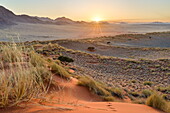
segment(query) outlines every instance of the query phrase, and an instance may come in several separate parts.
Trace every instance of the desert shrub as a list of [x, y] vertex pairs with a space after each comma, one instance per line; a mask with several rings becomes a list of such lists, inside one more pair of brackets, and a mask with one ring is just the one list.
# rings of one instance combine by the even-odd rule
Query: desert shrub
[[96, 94], [100, 96], [107, 96], [105, 97], [112, 95], [107, 91], [105, 86], [102, 85], [104, 84], [99, 84], [101, 83], [94, 81], [92, 78], [85, 76], [81, 77], [79, 79], [78, 85], [88, 87], [89, 90]]
[[111, 42], [107, 42], [107, 44], [111, 44]]
[[136, 83], [137, 81], [136, 80], [132, 80], [131, 83]]
[[146, 85], [151, 86], [153, 85], [153, 82], [149, 81], [146, 81], [142, 84]]
[[138, 98], [134, 100], [134, 103], [139, 104], [145, 104], [146, 103], [146, 99]]
[[168, 98], [168, 94], [162, 94], [162, 98], [166, 100], [170, 99]]
[[91, 51], [95, 51], [95, 47], [88, 47], [87, 50]]
[[157, 109], [167, 112], [168, 112], [169, 107], [167, 102], [162, 98], [162, 95], [160, 95], [156, 93], [154, 94], [149, 97], [148, 98], [146, 102], [146, 105], [150, 106]]
[[102, 97], [104, 101], [109, 101], [107, 102], [114, 101], [115, 101], [115, 98], [112, 96], [104, 96]]
[[170, 93], [170, 86], [166, 87], [157, 87], [157, 90], [164, 93]]
[[133, 101], [137, 100], [136, 99], [135, 97], [129, 94], [128, 93], [128, 97]]
[[124, 98], [123, 91], [119, 88], [111, 88], [110, 91], [112, 95], [122, 99]]
[[50, 66], [52, 74], [53, 73], [67, 79], [70, 79], [71, 75], [72, 74], [70, 74], [61, 66], [55, 63], [51, 63]]
[[164, 71], [170, 71], [169, 67], [161, 67], [161, 70]]
[[149, 90], [144, 90], [142, 91], [142, 95], [145, 99], [146, 98], [152, 95], [153, 92]]
[[128, 93], [134, 97], [139, 97], [141, 95], [137, 92], [130, 92]]
[[73, 62], [75, 61], [71, 58], [63, 56], [59, 56], [58, 59], [59, 60], [63, 62], [69, 62], [67, 63]]

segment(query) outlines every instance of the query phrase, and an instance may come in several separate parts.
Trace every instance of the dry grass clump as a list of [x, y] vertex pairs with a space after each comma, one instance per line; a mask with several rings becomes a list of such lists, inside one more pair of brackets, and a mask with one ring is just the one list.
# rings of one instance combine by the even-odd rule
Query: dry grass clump
[[146, 98], [152, 95], [153, 92], [150, 90], [146, 90], [148, 89], [142, 91], [142, 95], [145, 99]]
[[20, 62], [23, 60], [22, 57], [23, 59], [22, 54], [21, 48], [22, 49], [21, 47], [16, 47], [16, 45], [14, 44], [10, 44], [6, 45], [1, 45], [0, 49], [1, 51], [1, 58], [0, 56], [2, 62], [3, 61], [5, 63]]
[[130, 95], [134, 97], [140, 97], [140, 93], [136, 92], [129, 92], [129, 96]]
[[27, 69], [21, 67], [17, 69], [17, 71], [10, 69], [11, 72], [7, 74], [6, 73], [4, 70], [0, 75], [1, 76], [0, 79], [0, 107], [12, 106], [24, 101], [27, 101], [33, 98], [39, 96], [37, 95], [41, 94], [47, 90], [47, 86], [44, 84], [43, 79], [39, 73], [38, 74], [38, 69], [34, 68], [34, 67]]
[[11, 44], [7, 45], [1, 45], [0, 50], [0, 107], [6, 107], [13, 106], [24, 101], [28, 101], [32, 99], [32, 98], [36, 98], [41, 95], [46, 93], [52, 81], [52, 75], [51, 73], [45, 65], [45, 59], [44, 59], [37, 54], [33, 52], [30, 53], [29, 50], [25, 49], [24, 47], [18, 46], [15, 44]]
[[110, 91], [112, 95], [122, 99], [124, 98], [123, 90], [119, 88], [111, 88]]
[[77, 78], [79, 79], [78, 85], [87, 87], [89, 90], [98, 95], [102, 97], [104, 101], [113, 101], [116, 99], [113, 97], [119, 97], [117, 98], [123, 99], [124, 97], [123, 90], [122, 90], [118, 88], [110, 88], [101, 83], [96, 81], [89, 77], [85, 76]]
[[66, 79], [70, 79], [70, 78], [72, 75], [67, 72], [63, 67], [55, 63], [52, 63], [50, 64], [51, 72], [62, 77]]
[[158, 93], [156, 93], [152, 95], [147, 99], [146, 104], [147, 105], [160, 110], [170, 113], [170, 107], [168, 103], [163, 99], [162, 95], [156, 94]]
[[104, 101], [115, 101], [115, 98], [112, 96], [106, 96], [102, 97]]
[[139, 99], [135, 99], [133, 102], [136, 104], [145, 104], [146, 103], [146, 99], [142, 98], [137, 98]]
[[157, 87], [157, 90], [164, 93], [170, 93], [170, 86], [166, 87]]
[[30, 62], [33, 66], [43, 66], [47, 65], [47, 60], [38, 54], [33, 51], [32, 50], [29, 54], [29, 58]]
[[109, 91], [107, 91], [105, 86], [102, 84], [93, 80], [92, 78], [85, 76], [81, 77], [79, 79], [78, 85], [88, 87], [89, 90], [96, 94], [100, 96], [104, 96], [107, 97], [111, 95]]

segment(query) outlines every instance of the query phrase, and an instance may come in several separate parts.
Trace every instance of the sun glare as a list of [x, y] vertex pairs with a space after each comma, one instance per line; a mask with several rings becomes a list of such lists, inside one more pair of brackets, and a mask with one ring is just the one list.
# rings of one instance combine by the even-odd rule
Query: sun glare
[[98, 22], [100, 22], [102, 19], [98, 17], [95, 17], [93, 20], [93, 21]]

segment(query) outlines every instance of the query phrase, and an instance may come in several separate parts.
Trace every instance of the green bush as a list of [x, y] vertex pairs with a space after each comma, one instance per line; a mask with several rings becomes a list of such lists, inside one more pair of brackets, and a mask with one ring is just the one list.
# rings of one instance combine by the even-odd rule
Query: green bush
[[150, 81], [146, 81], [145, 80], [144, 85], [152, 86], [153, 84], [154, 83]]
[[128, 93], [134, 97], [139, 97], [141, 95], [137, 92], [130, 92]]
[[69, 62], [74, 62], [74, 60], [68, 57], [62, 56], [58, 57], [58, 61], [59, 60], [63, 62], [66, 62], [71, 63]]
[[136, 83], [137, 81], [136, 80], [132, 80], [131, 83]]
[[88, 47], [87, 50], [91, 51], [95, 51], [95, 47]]

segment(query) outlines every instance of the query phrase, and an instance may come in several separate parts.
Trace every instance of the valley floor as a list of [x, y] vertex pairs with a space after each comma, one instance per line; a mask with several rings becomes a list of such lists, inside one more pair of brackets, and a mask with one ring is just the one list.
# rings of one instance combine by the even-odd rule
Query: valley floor
[[[170, 36], [169, 32], [166, 33], [162, 33], [146, 35], [126, 35], [115, 37], [98, 38], [78, 40], [66, 40], [52, 41], [49, 43], [60, 45], [56, 47], [54, 45], [55, 50], [53, 51], [49, 50], [46, 54], [53, 58], [53, 59], [57, 59], [58, 55], [55, 54], [55, 51], [65, 56], [72, 58], [75, 61], [69, 65], [75, 72], [78, 75], [85, 75], [93, 77], [95, 80], [103, 82], [109, 86], [122, 88], [130, 92], [140, 92], [146, 89], [155, 90], [159, 87], [168, 87], [170, 84], [170, 80], [169, 76], [170, 72], [170, 48], [155, 48], [143, 47], [145, 48], [137, 47], [124, 47], [116, 46], [108, 45], [107, 42], [113, 42], [111, 41], [120, 42], [125, 42], [129, 40], [129, 39], [133, 40], [137, 40], [148, 39], [149, 36], [153, 36], [168, 37]], [[42, 54], [43, 54], [46, 49], [43, 51], [42, 47], [36, 50]], [[93, 51], [89, 51], [87, 47], [93, 47], [96, 49]], [[41, 42], [41, 47], [50, 42], [45, 42]], [[152, 82], [152, 85], [145, 85], [145, 82], [149, 82], [148, 81]], [[169, 92], [167, 96], [169, 100], [170, 98]]]

